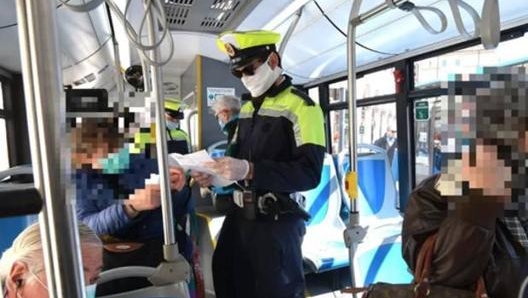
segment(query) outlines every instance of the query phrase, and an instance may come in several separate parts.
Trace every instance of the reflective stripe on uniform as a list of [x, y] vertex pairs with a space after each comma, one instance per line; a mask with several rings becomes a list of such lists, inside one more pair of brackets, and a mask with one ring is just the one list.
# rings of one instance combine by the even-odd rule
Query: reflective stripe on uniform
[[[269, 100], [265, 99], [261, 107], [258, 112], [258, 116], [277, 117], [282, 117], [287, 119], [292, 123], [295, 140], [297, 147], [308, 143], [325, 146], [324, 127], [316, 124], [324, 123], [322, 111], [318, 105], [308, 106], [304, 100], [291, 92], [287, 91], [285, 96], [283, 96]], [[240, 119], [252, 118], [254, 111], [253, 103], [249, 102], [243, 105], [239, 115]]]

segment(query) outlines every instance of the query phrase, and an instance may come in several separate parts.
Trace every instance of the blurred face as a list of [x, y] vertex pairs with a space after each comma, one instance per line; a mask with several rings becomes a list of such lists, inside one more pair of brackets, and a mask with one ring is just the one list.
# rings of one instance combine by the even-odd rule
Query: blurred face
[[224, 123], [224, 124], [228, 122], [230, 118], [230, 111], [226, 109], [220, 109], [219, 111], [215, 113], [215, 117], [216, 117], [218, 121]]
[[506, 166], [504, 161], [498, 158], [497, 146], [476, 144], [475, 160], [473, 164], [471, 161], [470, 153], [466, 152], [462, 153], [462, 173], [463, 181], [468, 181], [470, 189], [481, 189], [485, 197], [494, 197], [499, 198], [511, 196], [511, 188], [506, 186], [507, 183], [511, 181], [511, 167]]
[[113, 153], [122, 147], [123, 139], [123, 135], [107, 127], [100, 127], [90, 123], [83, 127], [77, 127], [72, 130], [72, 161], [75, 168], [80, 168], [84, 165], [90, 165], [92, 169], [101, 169], [102, 167], [99, 161], [103, 158], [107, 157], [109, 153]]
[[386, 136], [389, 138], [396, 138], [396, 131], [394, 130], [389, 130], [386, 132]]

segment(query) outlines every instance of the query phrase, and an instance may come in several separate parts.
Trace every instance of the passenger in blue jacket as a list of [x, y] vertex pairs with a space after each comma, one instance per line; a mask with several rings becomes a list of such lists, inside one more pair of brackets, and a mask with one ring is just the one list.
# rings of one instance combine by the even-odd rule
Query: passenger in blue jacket
[[[141, 153], [130, 153], [128, 145], [124, 143], [124, 134], [120, 132], [116, 120], [84, 118], [78, 127], [72, 128], [72, 160], [75, 168], [74, 177], [76, 188], [76, 210], [78, 218], [94, 230], [102, 239], [105, 245], [104, 258], [104, 270], [124, 266], [157, 266], [163, 259], [163, 226], [160, 204], [160, 186], [154, 174], [158, 172], [157, 161], [150, 156], [149, 148]], [[190, 191], [181, 168], [170, 168], [170, 186], [173, 191], [172, 197], [176, 236], [180, 253], [190, 262], [192, 257], [192, 244], [186, 233], [187, 215], [192, 206]], [[105, 295], [149, 286], [148, 280], [133, 278], [108, 283], [98, 286], [98, 295]]]

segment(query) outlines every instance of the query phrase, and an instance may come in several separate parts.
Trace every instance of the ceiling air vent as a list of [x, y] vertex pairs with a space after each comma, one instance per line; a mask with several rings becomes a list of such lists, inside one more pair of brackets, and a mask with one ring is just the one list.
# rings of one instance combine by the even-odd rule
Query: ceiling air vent
[[197, 32], [219, 33], [231, 27], [236, 27], [233, 20], [242, 20], [247, 13], [262, 0], [169, 0], [164, 0], [164, 7], [170, 30], [177, 30]]
[[241, 1], [233, 0], [214, 0], [207, 15], [205, 16], [200, 25], [204, 30], [210, 30], [221, 29], [226, 25], [233, 13], [239, 5]]
[[177, 26], [184, 26], [186, 22], [189, 15], [189, 11], [193, 4], [193, 0], [165, 0], [165, 11], [168, 23], [170, 27]]

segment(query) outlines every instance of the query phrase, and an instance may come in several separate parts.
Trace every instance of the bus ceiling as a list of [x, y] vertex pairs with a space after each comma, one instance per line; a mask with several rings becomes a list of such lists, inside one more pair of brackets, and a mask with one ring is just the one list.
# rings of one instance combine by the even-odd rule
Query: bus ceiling
[[[228, 63], [225, 56], [216, 49], [215, 40], [218, 33], [227, 30], [271, 29], [289, 37], [286, 45], [279, 45], [284, 49], [282, 64], [286, 72], [293, 77], [296, 84], [306, 84], [346, 75], [346, 32], [353, 1], [337, 0], [164, 0], [164, 7], [167, 23], [176, 49], [163, 71], [166, 84], [176, 80], [190, 67], [197, 54]], [[494, 46], [497, 38], [496, 22], [500, 22], [500, 29], [504, 30], [528, 23], [528, 3], [523, 0], [498, 1], [494, 0], [416, 0], [412, 1], [370, 0], [361, 2], [360, 14], [370, 11], [385, 3], [397, 3], [381, 16], [373, 18], [357, 27], [356, 42], [358, 71], [387, 64], [393, 61], [417, 55], [468, 40], [483, 37], [487, 47]], [[56, 0], [57, 23], [64, 83], [82, 88], [113, 88], [112, 83], [115, 73], [111, 23], [103, 3], [89, 12], [76, 12]], [[13, 72], [21, 72], [15, 0], [0, 1], [0, 67]], [[117, 44], [118, 42], [121, 70], [139, 62], [139, 55], [131, 46], [123, 26], [116, 14], [111, 13]], [[141, 21], [141, 1], [109, 0], [124, 12], [127, 7], [126, 2], [130, 3], [125, 15], [134, 27], [139, 28]], [[169, 56], [168, 45], [162, 44], [162, 55]], [[87, 1], [71, 0], [68, 5], [79, 5]]]

